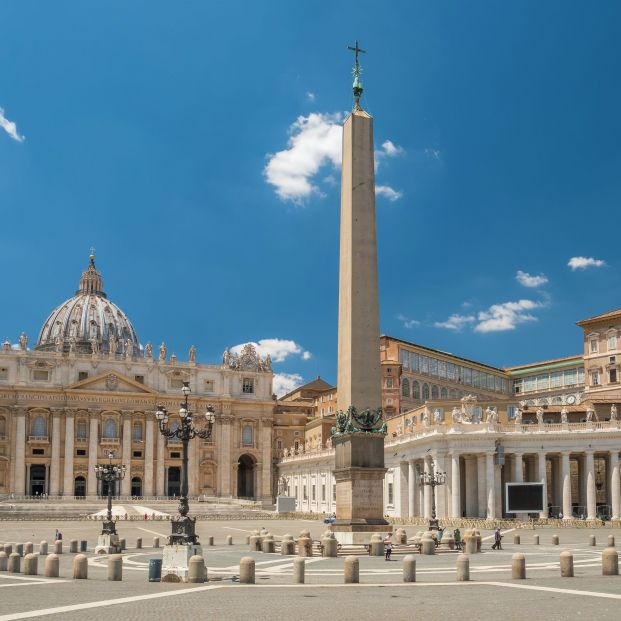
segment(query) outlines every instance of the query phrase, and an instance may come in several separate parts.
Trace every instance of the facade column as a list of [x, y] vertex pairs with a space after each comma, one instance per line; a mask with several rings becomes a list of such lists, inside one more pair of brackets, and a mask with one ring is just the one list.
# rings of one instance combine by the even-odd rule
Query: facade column
[[166, 440], [160, 432], [158, 427], [157, 432], [157, 449], [156, 472], [156, 495], [163, 498], [166, 494], [165, 483], [165, 470], [166, 448]]
[[[431, 497], [431, 485], [423, 485], [424, 505], [424, 515], [425, 519], [431, 519], [432, 506]], [[424, 473], [431, 476], [432, 472], [431, 457], [427, 456], [424, 459]]]
[[416, 505], [415, 499], [416, 489], [416, 471], [415, 464], [414, 460], [409, 460], [408, 465], [408, 513], [409, 517], [415, 517]]
[[562, 503], [563, 519], [568, 520], [572, 519], [572, 506], [571, 483], [571, 478], [569, 452], [566, 451], [561, 453], [561, 468], [562, 490]]
[[188, 452], [188, 487], [190, 496], [194, 496], [198, 495], [198, 480], [197, 482], [199, 467], [199, 458], [198, 458], [200, 443], [203, 440], [199, 438], [194, 438], [189, 441]]
[[217, 450], [219, 455], [218, 466], [220, 477], [219, 495], [225, 497], [233, 497], [231, 482], [231, 473], [232, 469], [231, 456], [231, 427], [232, 417], [228, 415], [223, 415], [220, 419], [220, 441]]
[[486, 453], [485, 458], [486, 483], [487, 485], [487, 519], [496, 519], [496, 493], [495, 470], [494, 461], [495, 453]]
[[262, 450], [261, 491], [261, 496], [257, 495], [257, 500], [263, 500], [263, 503], [272, 504], [272, 446], [272, 420], [268, 418], [261, 418], [261, 432], [262, 436], [261, 441]]
[[68, 409], [65, 412], [65, 436], [64, 459], [63, 494], [63, 496], [74, 496], [74, 440], [75, 436], [74, 421], [74, 410]]
[[131, 453], [132, 431], [132, 426], [131, 411], [122, 411], [122, 458], [121, 463], [126, 465], [126, 476], [121, 482], [121, 489], [120, 494], [127, 497], [131, 495]]
[[540, 514], [540, 518], [548, 518], [548, 505], [547, 482], [546, 454], [541, 450], [538, 454], [537, 473], [537, 480], [543, 483], [543, 510]]
[[483, 518], [487, 515], [486, 472], [486, 458], [485, 454], [478, 454], [476, 457], [477, 479], [477, 511], [476, 516]]
[[513, 464], [513, 482], [524, 482], [523, 471], [523, 453], [514, 453], [513, 456], [514, 461]]
[[476, 457], [470, 456], [465, 459], [466, 482], [465, 491], [466, 517], [478, 517], [478, 509], [477, 504], [478, 500], [477, 493], [477, 472], [476, 468], [477, 464]]
[[88, 462], [87, 485], [87, 496], [95, 496], [98, 494], [97, 485], [97, 480], [95, 470], [95, 466], [97, 463], [98, 453], [98, 437], [99, 411], [93, 410], [89, 410], [90, 419], [89, 436]]
[[451, 518], [461, 518], [461, 485], [460, 462], [460, 457], [459, 453], [451, 453]]
[[58, 496], [60, 491], [60, 459], [61, 437], [60, 429], [61, 423], [61, 417], [62, 409], [58, 408], [52, 408], [51, 451], [51, 461], [49, 475], [49, 494], [52, 496]]
[[610, 454], [610, 479], [611, 501], [611, 505], [612, 519], [620, 519], [621, 515], [621, 483], [619, 469], [619, 455], [617, 451], [612, 451]]
[[596, 491], [595, 478], [594, 455], [594, 451], [586, 451], [585, 456], [586, 493], [586, 509], [587, 513], [586, 518], [588, 520], [592, 520], [596, 519]]
[[[436, 499], [436, 512], [437, 518], [442, 519], [448, 517], [446, 502], [446, 485], [435, 487]], [[446, 469], [445, 454], [437, 454], [435, 457], [436, 474], [438, 472], [446, 473]]]
[[399, 511], [398, 515], [401, 517], [410, 517], [409, 508], [409, 469], [407, 460], [400, 463], [399, 471], [400, 475], [399, 488]]
[[154, 451], [154, 445], [155, 441], [154, 432], [154, 426], [155, 422], [151, 413], [146, 412], [145, 433], [144, 474], [143, 485], [143, 495], [146, 497], [150, 497], [154, 495], [154, 473], [153, 469]]
[[14, 492], [17, 496], [26, 494], [26, 481], [25, 477], [26, 473], [25, 455], [26, 445], [26, 409], [22, 407], [17, 407], [14, 409], [16, 421], [15, 454], [14, 469]]

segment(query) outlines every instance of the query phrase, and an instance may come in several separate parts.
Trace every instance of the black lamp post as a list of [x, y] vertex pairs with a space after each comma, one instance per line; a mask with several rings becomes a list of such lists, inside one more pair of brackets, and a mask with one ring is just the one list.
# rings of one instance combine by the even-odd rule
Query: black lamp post
[[429, 530], [438, 530], [439, 526], [436, 514], [435, 489], [438, 486], [444, 485], [446, 482], [446, 472], [436, 472], [434, 468], [433, 473], [425, 472], [420, 474], [420, 484], [431, 486], [432, 512], [431, 518], [429, 522]]
[[195, 533], [195, 520], [188, 516], [189, 509], [188, 494], [188, 441], [196, 437], [207, 439], [211, 437], [215, 418], [213, 406], [208, 405], [205, 414], [207, 427], [203, 429], [197, 429], [193, 423], [193, 414], [189, 411], [188, 397], [191, 391], [188, 382], [184, 381], [182, 389], [184, 400], [180, 405], [179, 413], [182, 425], [172, 430], [168, 424], [168, 413], [163, 405], [159, 405], [156, 414], [160, 432], [164, 437], [181, 439], [182, 445], [182, 463], [181, 478], [180, 501], [178, 509], [178, 515], [172, 519], [172, 533], [168, 538], [168, 545], [189, 544], [194, 544], [198, 543], [198, 537]]
[[125, 477], [126, 469], [126, 465], [120, 465], [112, 464], [112, 459], [115, 454], [111, 450], [106, 453], [109, 460], [109, 464], [98, 464], [94, 466], [97, 480], [108, 483], [107, 496], [108, 500], [107, 509], [107, 515], [102, 528], [102, 534], [116, 535], [115, 523], [112, 519], [112, 501], [113, 493], [116, 482], [121, 480]]

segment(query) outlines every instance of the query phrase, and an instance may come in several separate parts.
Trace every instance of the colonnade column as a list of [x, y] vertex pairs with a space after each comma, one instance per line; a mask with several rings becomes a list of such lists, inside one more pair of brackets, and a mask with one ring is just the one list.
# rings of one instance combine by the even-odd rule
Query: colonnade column
[[547, 482], [546, 454], [542, 451], [537, 453], [538, 457], [537, 479], [543, 483], [543, 510], [540, 514], [540, 518], [548, 518], [548, 505]]
[[407, 460], [402, 462], [400, 462], [399, 469], [400, 478], [399, 485], [399, 511], [398, 515], [402, 517], [410, 517], [409, 508], [409, 469]]
[[563, 519], [567, 520], [572, 519], [572, 505], [571, 484], [570, 461], [569, 457], [570, 453], [565, 451], [561, 453], [561, 469], [562, 491], [562, 503]]
[[585, 463], [586, 485], [586, 491], [587, 519], [592, 520], [596, 519], [596, 494], [595, 477], [594, 456], [594, 452], [591, 450], [585, 452]]
[[495, 453], [491, 452], [485, 454], [487, 494], [487, 519], [495, 519], [496, 515], [496, 503], [495, 470], [494, 461]]
[[189, 440], [188, 451], [188, 492], [190, 496], [196, 496], [198, 493], [198, 489], [199, 459], [198, 457], [200, 444], [203, 440], [199, 438], [194, 438]]
[[26, 429], [26, 409], [22, 407], [16, 407], [14, 411], [16, 419], [15, 457], [14, 468], [14, 493], [17, 495], [25, 495], [26, 489], [26, 481], [25, 476], [26, 472], [25, 457]]
[[90, 419], [89, 436], [88, 462], [87, 483], [87, 496], [97, 496], [97, 480], [95, 470], [95, 465], [97, 464], [98, 450], [98, 434], [99, 412], [95, 410], [89, 410]]
[[121, 482], [121, 495], [126, 496], [131, 496], [131, 454], [132, 428], [131, 411], [122, 411], [122, 462], [126, 467], [126, 476]]
[[64, 462], [63, 491], [63, 496], [74, 496], [74, 439], [75, 435], [74, 424], [74, 411], [68, 408], [65, 412], [65, 439]]
[[[448, 514], [446, 502], [446, 491], [445, 486], [436, 486], [435, 488], [436, 498], [436, 514], [438, 518], [446, 518]], [[446, 473], [445, 454], [437, 454], [435, 460], [435, 465], [438, 472]]]
[[[424, 517], [427, 519], [431, 519], [432, 506], [431, 499], [431, 485], [423, 485], [424, 503]], [[430, 476], [432, 475], [431, 457], [427, 456], [424, 459], [424, 472]]]
[[612, 451], [610, 454], [610, 479], [612, 519], [619, 519], [621, 516], [621, 483], [619, 469], [619, 455], [617, 451]]
[[156, 472], [156, 495], [161, 497], [166, 495], [165, 484], [165, 466], [166, 444], [166, 440], [160, 432], [158, 427], [157, 432], [157, 449]]
[[409, 460], [408, 465], [408, 513], [409, 517], [414, 517], [415, 513], [416, 505], [415, 501], [416, 485], [416, 471], [415, 464], [414, 460]]
[[460, 462], [460, 453], [451, 453], [451, 517], [456, 518], [461, 518], [461, 485]]
[[51, 457], [49, 487], [49, 495], [54, 496], [59, 495], [60, 487], [60, 453], [61, 437], [60, 430], [62, 409], [58, 408], [52, 408], [51, 452]]
[[144, 478], [142, 488], [143, 497], [149, 497], [154, 495], [154, 476], [153, 471], [154, 449], [155, 438], [154, 435], [154, 422], [152, 412], [146, 412], [145, 429]]
[[476, 516], [484, 518], [487, 512], [486, 473], [486, 457], [483, 453], [476, 456], [477, 482], [477, 509]]
[[231, 459], [231, 427], [232, 417], [228, 415], [222, 415], [219, 420], [220, 431], [219, 435], [220, 439], [219, 446], [216, 447], [219, 457], [218, 462], [218, 466], [220, 478], [220, 486], [219, 495], [225, 497], [232, 497], [231, 478], [231, 472], [232, 468]]
[[[524, 478], [523, 453], [513, 453], [513, 481], [519, 483], [523, 482]], [[523, 513], [516, 513], [515, 515], [517, 520], [523, 520], [525, 516]]]

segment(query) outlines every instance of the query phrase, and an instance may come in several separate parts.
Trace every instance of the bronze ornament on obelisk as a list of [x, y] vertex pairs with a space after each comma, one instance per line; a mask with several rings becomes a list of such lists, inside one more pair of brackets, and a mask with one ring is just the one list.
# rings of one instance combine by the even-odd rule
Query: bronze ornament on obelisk
[[331, 528], [340, 543], [368, 543], [372, 534], [386, 532], [392, 528], [383, 517], [384, 446], [385, 429], [381, 406], [381, 381], [379, 347], [379, 318], [374, 163], [373, 118], [359, 105], [363, 90], [357, 53], [362, 51], [356, 41], [355, 58], [353, 90], [354, 108], [343, 124], [339, 293], [338, 358], [337, 386], [339, 403], [348, 409], [337, 413], [332, 439], [335, 449], [336, 519]]

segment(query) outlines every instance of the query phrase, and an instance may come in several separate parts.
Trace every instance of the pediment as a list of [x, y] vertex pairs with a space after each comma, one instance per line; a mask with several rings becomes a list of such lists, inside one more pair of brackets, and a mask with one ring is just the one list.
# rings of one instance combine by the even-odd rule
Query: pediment
[[96, 376], [87, 378], [68, 386], [66, 390], [71, 391], [108, 392], [123, 393], [158, 394], [156, 391], [120, 373], [109, 371]]

